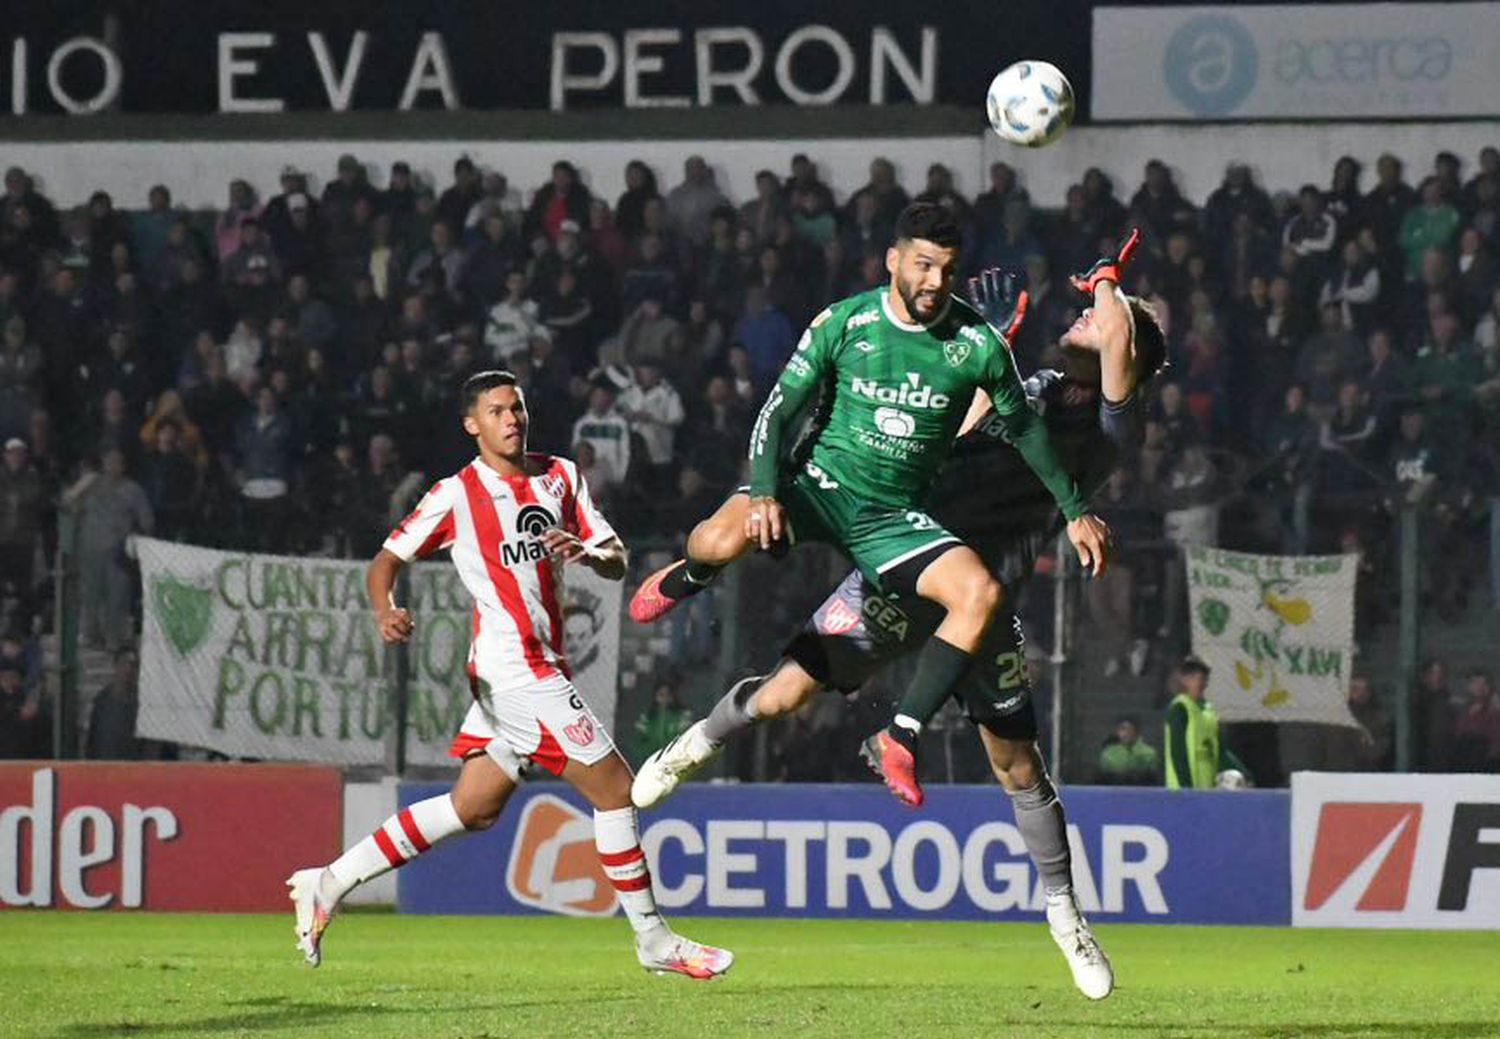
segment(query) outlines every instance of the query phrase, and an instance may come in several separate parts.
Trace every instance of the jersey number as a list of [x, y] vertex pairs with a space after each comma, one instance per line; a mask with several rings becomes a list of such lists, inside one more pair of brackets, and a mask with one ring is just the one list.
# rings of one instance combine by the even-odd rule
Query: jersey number
[[924, 532], [938, 529], [938, 523], [925, 513], [917, 511], [907, 511], [906, 518], [915, 531]]
[[997, 682], [997, 688], [1002, 691], [1009, 691], [1021, 686], [1024, 681], [1024, 665], [1022, 655], [1019, 651], [1010, 651], [996, 655], [995, 662], [998, 671]]

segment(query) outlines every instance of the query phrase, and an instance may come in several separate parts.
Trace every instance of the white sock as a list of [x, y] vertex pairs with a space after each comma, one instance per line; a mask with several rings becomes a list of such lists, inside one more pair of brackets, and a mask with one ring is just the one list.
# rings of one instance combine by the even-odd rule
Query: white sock
[[335, 905], [355, 887], [402, 865], [444, 840], [465, 830], [448, 793], [413, 804], [389, 817], [380, 828], [348, 849], [325, 869], [320, 879], [319, 894]]
[[635, 808], [628, 807], [607, 811], [594, 810], [595, 843], [604, 870], [617, 892], [618, 898], [635, 932], [642, 936], [667, 928], [655, 904], [648, 864], [639, 842]]
[[899, 726], [915, 734], [921, 734], [923, 727], [922, 723], [916, 719], [904, 714], [897, 714], [893, 720], [895, 725]]

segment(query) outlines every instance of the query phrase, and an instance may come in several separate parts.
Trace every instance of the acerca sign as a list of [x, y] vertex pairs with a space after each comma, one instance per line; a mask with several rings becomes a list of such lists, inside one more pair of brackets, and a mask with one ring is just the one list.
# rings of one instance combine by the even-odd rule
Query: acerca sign
[[1293, 922], [1299, 926], [1495, 928], [1500, 921], [1500, 777], [1476, 775], [1334, 775], [1299, 773], [1293, 777]]
[[[936, 787], [920, 817], [903, 810], [880, 788], [863, 785], [694, 786], [642, 820], [642, 842], [653, 871], [654, 889], [663, 908], [687, 914], [762, 916], [852, 916], [967, 919], [1029, 919], [1042, 910], [1042, 890], [1002, 791], [985, 787]], [[1084, 910], [1107, 920], [1285, 923], [1287, 919], [1287, 802], [1284, 793], [1170, 794], [1162, 790], [1067, 790], [1076, 887]], [[400, 904], [403, 911], [523, 913], [542, 911], [584, 915], [613, 913], [614, 901], [593, 859], [591, 817], [577, 796], [561, 787], [523, 789], [494, 829], [411, 864], [400, 875]], [[437, 787], [405, 786], [400, 797], [405, 804], [431, 795]]]
[[[331, 859], [341, 841], [342, 779], [337, 769], [311, 766], [141, 763], [0, 763], [0, 906], [87, 909], [156, 909], [210, 911], [273, 911], [285, 908], [284, 878], [295, 868]], [[296, 825], [287, 825], [288, 812], [295, 812]]]

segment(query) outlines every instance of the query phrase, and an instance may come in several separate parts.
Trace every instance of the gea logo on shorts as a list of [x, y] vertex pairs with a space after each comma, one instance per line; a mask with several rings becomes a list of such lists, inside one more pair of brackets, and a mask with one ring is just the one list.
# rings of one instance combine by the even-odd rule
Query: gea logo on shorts
[[528, 800], [519, 819], [506, 872], [506, 885], [512, 897], [522, 904], [550, 912], [578, 916], [612, 916], [617, 908], [615, 892], [600, 864], [594, 842], [592, 817], [570, 804], [552, 795], [540, 794]]

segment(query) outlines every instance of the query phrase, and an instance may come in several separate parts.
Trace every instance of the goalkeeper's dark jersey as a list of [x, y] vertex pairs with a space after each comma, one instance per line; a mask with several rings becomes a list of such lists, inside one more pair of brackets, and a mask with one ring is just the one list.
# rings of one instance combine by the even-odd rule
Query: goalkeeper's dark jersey
[[[958, 441], [928, 500], [928, 513], [987, 557], [986, 546], [1013, 543], [1018, 536], [1039, 533], [1055, 535], [1062, 525], [1056, 502], [1006, 438], [1004, 426], [992, 414]], [[1057, 370], [1042, 370], [1025, 381], [1026, 396], [1044, 420], [1060, 462], [1087, 499], [1099, 488], [1124, 454], [1139, 446], [1142, 425], [1137, 393], [1123, 403], [1111, 404], [1096, 390], [1073, 382]], [[1082, 399], [1072, 405], [1065, 401], [1070, 389]]]

